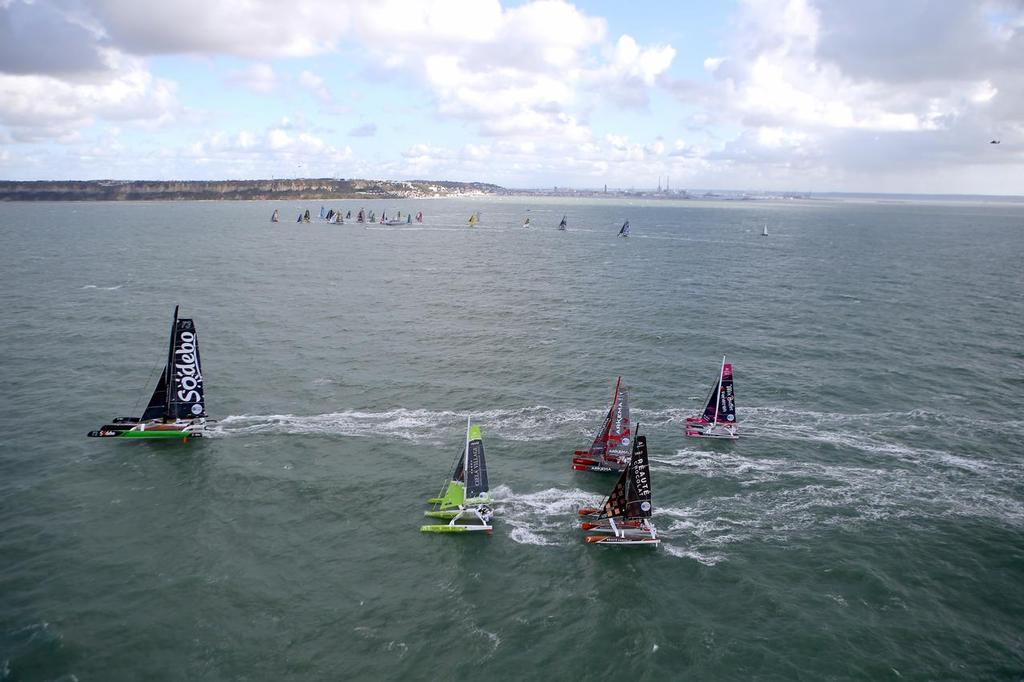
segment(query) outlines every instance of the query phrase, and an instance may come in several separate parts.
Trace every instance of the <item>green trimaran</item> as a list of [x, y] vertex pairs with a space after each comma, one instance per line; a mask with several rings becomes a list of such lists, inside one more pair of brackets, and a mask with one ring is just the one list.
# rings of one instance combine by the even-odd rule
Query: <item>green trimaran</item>
[[110, 424], [88, 433], [88, 437], [110, 437], [144, 439], [180, 439], [186, 441], [190, 438], [201, 437], [206, 427], [207, 417], [205, 409], [203, 381], [199, 352], [198, 335], [192, 319], [178, 317], [178, 306], [174, 312], [167, 360], [150, 400], [141, 417], [115, 417]]
[[468, 417], [465, 446], [454, 466], [454, 471], [441, 496], [428, 499], [427, 502], [434, 505], [433, 510], [425, 512], [426, 517], [448, 520], [448, 524], [433, 524], [420, 526], [422, 532], [439, 532], [443, 533], [484, 531], [488, 533], [492, 532], [491, 519], [493, 515], [483, 444], [480, 427], [471, 425], [471, 421]]

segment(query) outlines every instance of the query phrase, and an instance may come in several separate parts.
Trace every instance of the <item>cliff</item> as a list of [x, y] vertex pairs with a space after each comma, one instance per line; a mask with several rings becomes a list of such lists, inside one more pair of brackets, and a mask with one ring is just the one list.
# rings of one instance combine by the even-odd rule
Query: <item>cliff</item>
[[504, 188], [493, 184], [440, 181], [387, 181], [348, 179], [284, 179], [278, 180], [204, 181], [126, 181], [106, 180], [84, 181], [0, 181], [0, 201], [61, 201], [180, 200], [227, 200], [370, 199], [445, 197], [509, 194]]

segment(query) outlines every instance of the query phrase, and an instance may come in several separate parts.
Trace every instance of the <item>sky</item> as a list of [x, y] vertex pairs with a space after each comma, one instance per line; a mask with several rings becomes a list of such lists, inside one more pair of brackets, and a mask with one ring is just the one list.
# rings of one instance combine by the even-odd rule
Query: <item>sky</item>
[[673, 189], [706, 188], [763, 191], [1024, 194], [1024, 0], [678, 0], [665, 2], [436, 0], [0, 0], [0, 179], [241, 179], [314, 177], [480, 181], [516, 188], [551, 187], [649, 189], [668, 182]]

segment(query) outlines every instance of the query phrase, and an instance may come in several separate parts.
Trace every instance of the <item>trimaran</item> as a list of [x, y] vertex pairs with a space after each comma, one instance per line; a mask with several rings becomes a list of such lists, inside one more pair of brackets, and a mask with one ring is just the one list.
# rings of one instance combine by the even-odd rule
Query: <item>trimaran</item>
[[616, 382], [611, 405], [597, 434], [588, 450], [576, 450], [573, 455], [572, 468], [577, 471], [616, 472], [624, 469], [629, 459], [631, 433], [629, 411], [628, 389], [623, 385], [619, 376]]
[[646, 437], [638, 435], [634, 439], [632, 452], [627, 466], [620, 475], [610, 494], [599, 508], [582, 508], [578, 510], [579, 515], [589, 520], [582, 522], [580, 529], [596, 533], [585, 537], [586, 543], [608, 545], [638, 545], [657, 546], [660, 541], [651, 520], [653, 509], [651, 499], [651, 484]]
[[484, 531], [488, 533], [492, 531], [491, 520], [493, 513], [483, 443], [480, 428], [471, 424], [471, 420], [467, 416], [467, 427], [465, 445], [454, 465], [452, 474], [441, 495], [427, 500], [435, 508], [424, 513], [426, 517], [448, 520], [448, 524], [431, 524], [421, 526], [420, 531], [442, 533]]
[[720, 372], [708, 395], [703, 412], [699, 415], [686, 418], [686, 435], [692, 437], [731, 439], [738, 439], [737, 422], [732, 364], [726, 362], [723, 356]]
[[88, 433], [88, 437], [106, 437], [160, 439], [179, 439], [186, 441], [190, 438], [201, 437], [206, 427], [207, 418], [204, 399], [204, 385], [199, 352], [198, 335], [192, 318], [178, 318], [178, 305], [174, 312], [167, 360], [150, 400], [141, 417], [117, 417], [109, 424]]

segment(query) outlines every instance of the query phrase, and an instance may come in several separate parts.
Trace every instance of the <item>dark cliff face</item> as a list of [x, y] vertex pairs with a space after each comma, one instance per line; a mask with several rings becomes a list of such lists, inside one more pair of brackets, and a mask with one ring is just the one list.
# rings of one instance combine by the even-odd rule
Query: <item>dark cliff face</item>
[[133, 200], [229, 200], [393, 198], [443, 196], [466, 194], [508, 194], [507, 190], [499, 186], [483, 183], [465, 183], [446, 181], [402, 181], [398, 182], [346, 179], [283, 179], [279, 180], [205, 181], [115, 181], [109, 180], [87, 181], [0, 181], [0, 200], [19, 201], [99, 200], [104, 201]]

